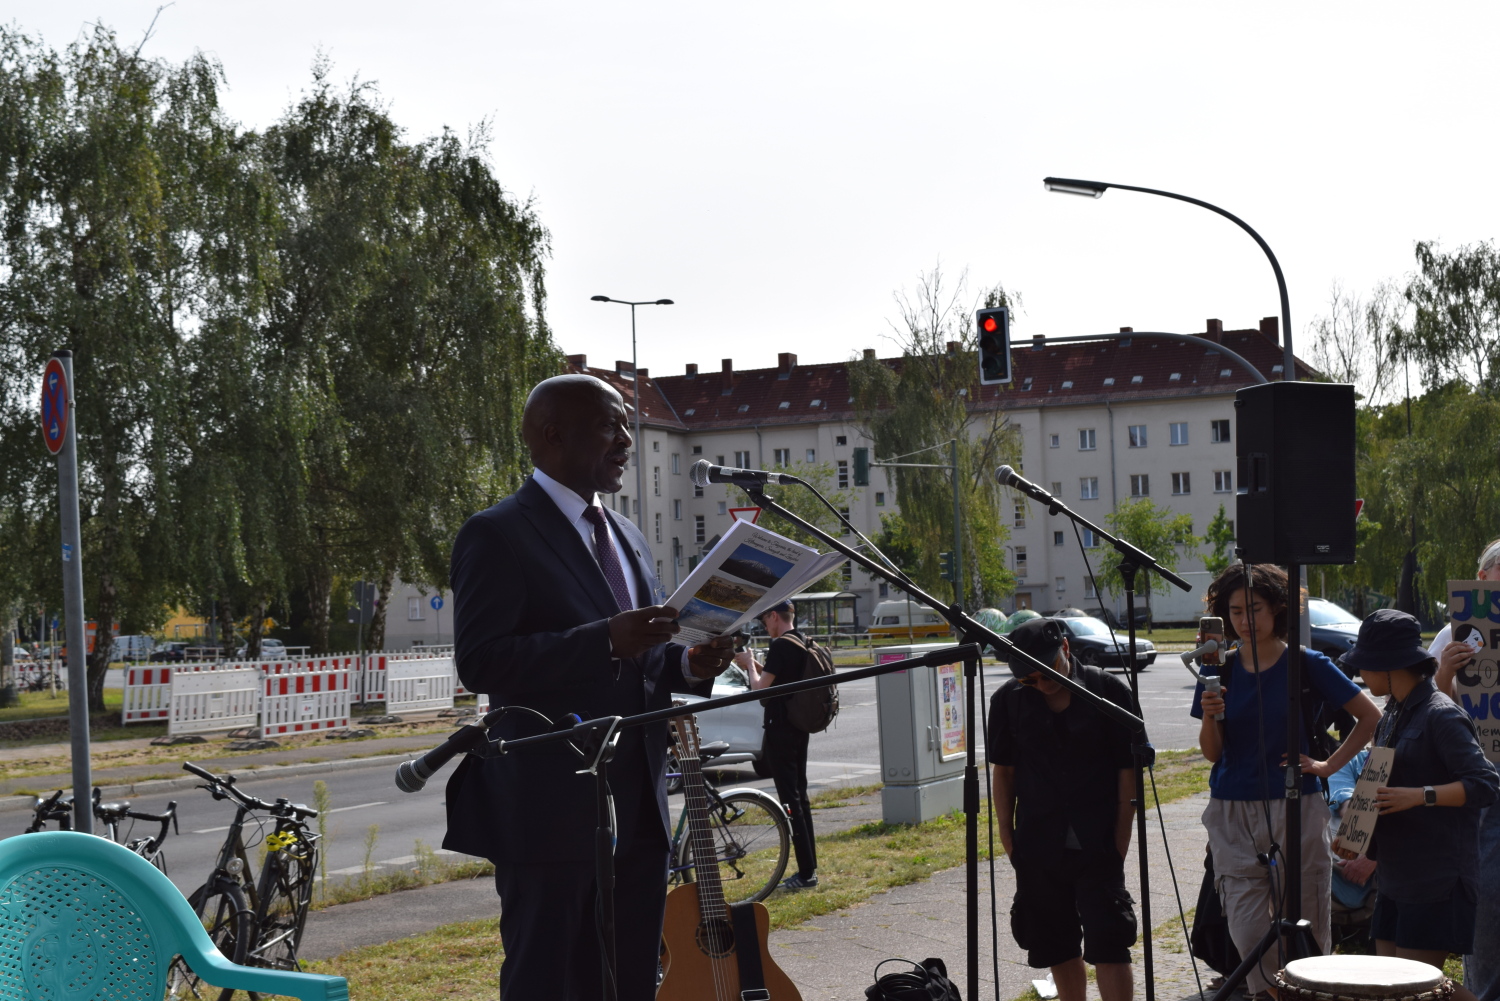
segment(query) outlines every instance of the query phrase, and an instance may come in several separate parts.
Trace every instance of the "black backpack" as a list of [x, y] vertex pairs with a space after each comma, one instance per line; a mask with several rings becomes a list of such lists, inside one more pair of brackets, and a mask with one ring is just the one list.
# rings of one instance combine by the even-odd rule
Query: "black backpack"
[[[786, 718], [794, 728], [810, 734], [822, 732], [830, 726], [839, 712], [839, 698], [836, 684], [825, 687], [808, 689], [785, 697]], [[830, 652], [822, 645], [810, 640], [805, 640], [789, 631], [779, 638], [792, 642], [805, 650], [806, 655], [801, 680], [817, 677], [834, 677], [835, 670]]]
[[[948, 978], [945, 964], [939, 958], [928, 958], [920, 964], [904, 959], [893, 959], [884, 961], [875, 968], [876, 982], [865, 990], [867, 1001], [962, 1001], [958, 989]], [[908, 963], [916, 969], [912, 971], [879, 975], [879, 968], [889, 962], [899, 962]]]

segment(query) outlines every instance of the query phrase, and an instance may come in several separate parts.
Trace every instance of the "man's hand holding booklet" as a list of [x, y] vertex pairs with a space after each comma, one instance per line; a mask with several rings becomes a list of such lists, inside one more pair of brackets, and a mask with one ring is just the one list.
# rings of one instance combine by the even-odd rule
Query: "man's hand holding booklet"
[[846, 559], [841, 553], [824, 554], [747, 521], [736, 521], [709, 553], [704, 557], [665, 604], [679, 611], [677, 640], [691, 646], [737, 630], [768, 608], [792, 596], [820, 578]]

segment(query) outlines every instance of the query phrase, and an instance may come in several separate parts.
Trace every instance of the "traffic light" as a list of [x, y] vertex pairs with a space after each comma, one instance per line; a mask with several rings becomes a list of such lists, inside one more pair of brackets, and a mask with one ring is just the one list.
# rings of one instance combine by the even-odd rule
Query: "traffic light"
[[940, 577], [951, 582], [955, 581], [954, 566], [954, 553], [951, 551], [939, 551]]
[[976, 317], [978, 336], [978, 355], [980, 371], [980, 382], [985, 385], [1010, 383], [1011, 371], [1008, 317], [1008, 310], [1002, 307], [977, 310]]
[[870, 486], [870, 464], [869, 449], [865, 447], [856, 447], [853, 451], [854, 473], [854, 486]]

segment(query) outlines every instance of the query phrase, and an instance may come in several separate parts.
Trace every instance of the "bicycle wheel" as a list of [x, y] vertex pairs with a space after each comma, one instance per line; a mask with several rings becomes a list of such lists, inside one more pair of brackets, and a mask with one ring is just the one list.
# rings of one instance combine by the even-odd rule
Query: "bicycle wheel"
[[[237, 964], [244, 964], [249, 944], [252, 916], [239, 885], [227, 879], [219, 879], [194, 891], [188, 900], [210, 938], [226, 958]], [[174, 958], [168, 977], [167, 1001], [230, 1001], [234, 992], [213, 987], [199, 979], [180, 957]]]
[[[268, 853], [261, 873], [254, 927], [254, 941], [247, 959], [249, 965], [294, 971], [299, 969], [297, 954], [313, 889], [316, 864], [316, 848], [304, 835], [288, 848]], [[250, 998], [255, 999], [260, 996], [251, 991]]]
[[[709, 806], [709, 819], [717, 853], [717, 862], [725, 900], [730, 903], [748, 900], [763, 901], [779, 884], [788, 864], [791, 844], [790, 824], [784, 808], [770, 795], [754, 790], [740, 790], [727, 794]], [[691, 838], [684, 838], [677, 848], [677, 866], [694, 866], [683, 871], [684, 880], [692, 881], [700, 862], [691, 859]]]

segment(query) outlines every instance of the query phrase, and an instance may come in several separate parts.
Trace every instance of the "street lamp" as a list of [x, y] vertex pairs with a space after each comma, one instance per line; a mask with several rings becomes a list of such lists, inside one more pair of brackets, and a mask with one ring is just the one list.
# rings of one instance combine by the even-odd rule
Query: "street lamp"
[[628, 305], [631, 309], [632, 337], [632, 378], [635, 384], [633, 434], [635, 446], [635, 458], [637, 486], [638, 526], [644, 536], [646, 532], [646, 504], [644, 498], [644, 491], [641, 446], [641, 391], [636, 353], [636, 332], [635, 307], [641, 305], [674, 305], [673, 300], [665, 298], [647, 301], [632, 301], [618, 300], [602, 295], [591, 296], [591, 301], [610, 302]]
[[1280, 319], [1283, 337], [1283, 380], [1296, 381], [1293, 352], [1292, 333], [1289, 317], [1289, 298], [1282, 270], [1273, 252], [1263, 238], [1250, 226], [1232, 213], [1205, 201], [1168, 191], [1128, 185], [1068, 178], [1048, 177], [1043, 179], [1046, 189], [1053, 192], [1098, 198], [1109, 188], [1139, 192], [1165, 197], [1203, 207], [1232, 221], [1252, 237], [1265, 254], [1271, 265], [1278, 285], [1281, 315]]

